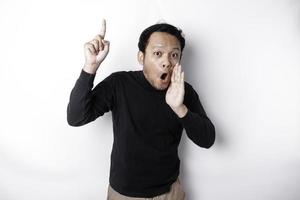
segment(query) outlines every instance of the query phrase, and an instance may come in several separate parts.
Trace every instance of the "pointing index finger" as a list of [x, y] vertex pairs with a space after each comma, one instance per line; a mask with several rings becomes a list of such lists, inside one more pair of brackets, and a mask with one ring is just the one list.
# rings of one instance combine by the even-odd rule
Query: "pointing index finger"
[[102, 21], [102, 26], [100, 30], [100, 35], [103, 39], [105, 37], [106, 29], [106, 21], [104, 18]]

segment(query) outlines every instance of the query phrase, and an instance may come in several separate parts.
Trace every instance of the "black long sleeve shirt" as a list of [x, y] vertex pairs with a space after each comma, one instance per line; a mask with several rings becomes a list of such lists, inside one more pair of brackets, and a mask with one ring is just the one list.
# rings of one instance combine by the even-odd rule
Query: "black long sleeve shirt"
[[188, 107], [188, 112], [183, 118], [179, 118], [168, 105], [165, 100], [166, 90], [156, 90], [146, 79], [142, 71], [117, 72], [113, 73], [98, 84], [92, 90], [95, 75], [87, 73], [82, 70], [80, 75], [71, 93], [67, 111], [67, 117], [68, 123], [72, 126], [80, 126], [88, 123], [94, 120], [108, 111], [112, 111], [113, 128], [114, 140], [111, 155], [110, 176], [109, 181], [111, 186], [120, 193], [127, 196], [148, 198], [168, 192], [172, 183], [176, 180], [179, 174], [180, 161], [178, 155], [178, 147], [184, 127], [188, 137], [196, 144], [201, 147], [208, 148], [213, 145], [215, 138], [215, 131], [214, 126], [207, 116], [201, 104], [197, 94], [190, 84], [185, 81], [185, 89], [184, 104]]

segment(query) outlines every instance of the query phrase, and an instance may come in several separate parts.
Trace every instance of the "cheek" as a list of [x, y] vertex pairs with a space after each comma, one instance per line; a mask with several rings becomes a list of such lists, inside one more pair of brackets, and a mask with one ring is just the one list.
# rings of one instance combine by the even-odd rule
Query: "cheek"
[[153, 65], [157, 65], [155, 64], [159, 63], [159, 59], [154, 57], [149, 57], [148, 60], [149, 63]]
[[179, 58], [173, 58], [171, 61], [173, 65], [173, 66], [181, 61], [180, 60]]
[[154, 62], [149, 59], [145, 59], [144, 66], [143, 66], [145, 71], [151, 79], [156, 75], [157, 70]]
[[160, 65], [159, 60], [157, 59], [151, 58], [151, 57], [147, 59], [145, 59], [145, 63], [143, 64], [145, 64], [147, 69], [149, 70], [147, 71], [156, 72], [160, 69], [158, 69]]

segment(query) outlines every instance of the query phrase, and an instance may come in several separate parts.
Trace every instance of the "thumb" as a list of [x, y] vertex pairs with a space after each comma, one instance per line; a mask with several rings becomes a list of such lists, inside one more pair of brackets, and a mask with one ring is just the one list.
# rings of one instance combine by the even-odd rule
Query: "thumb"
[[106, 52], [110, 51], [109, 50], [110, 42], [106, 40], [103, 40], [104, 47], [103, 51]]

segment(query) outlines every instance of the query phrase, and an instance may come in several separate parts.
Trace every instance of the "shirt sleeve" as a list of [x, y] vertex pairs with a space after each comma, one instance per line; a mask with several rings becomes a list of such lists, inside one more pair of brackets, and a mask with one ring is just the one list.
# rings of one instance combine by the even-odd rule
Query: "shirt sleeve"
[[93, 89], [93, 83], [95, 78], [95, 74], [90, 74], [82, 70], [79, 77], [76, 82], [74, 87], [71, 92], [69, 102], [67, 108], [67, 120], [69, 125], [74, 126], [80, 126], [88, 123], [95, 120], [98, 117], [111, 110], [112, 110], [114, 103], [114, 86], [113, 75], [109, 76], [102, 81]]
[[188, 109], [187, 113], [184, 117], [180, 118], [179, 118], [183, 126], [183, 127], [186, 131], [188, 137], [197, 145], [201, 147], [208, 148], [209, 148], [214, 144], [215, 138], [215, 128], [213, 124], [207, 116], [203, 107], [200, 101], [197, 93], [191, 88], [190, 90], [185, 97], [185, 102], [184, 102]]

